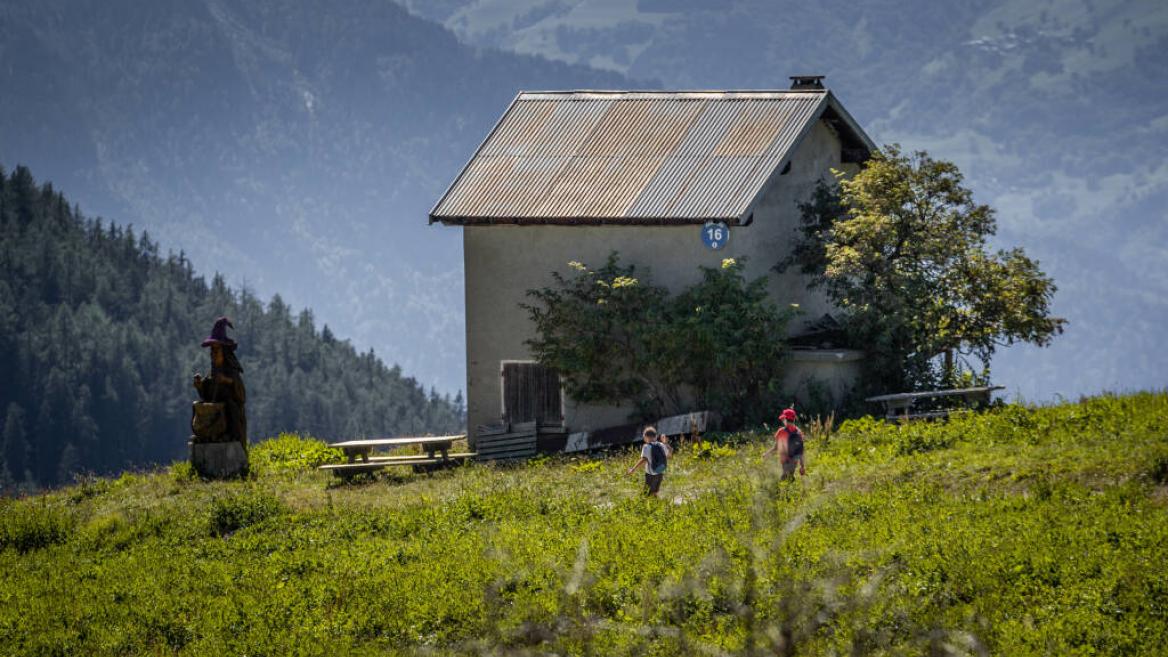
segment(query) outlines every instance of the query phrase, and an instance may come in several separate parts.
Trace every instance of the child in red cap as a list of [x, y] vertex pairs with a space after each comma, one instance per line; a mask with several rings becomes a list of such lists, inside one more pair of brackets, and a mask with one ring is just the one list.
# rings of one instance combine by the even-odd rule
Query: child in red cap
[[794, 423], [797, 416], [793, 409], [789, 408], [781, 412], [779, 419], [782, 426], [775, 434], [775, 444], [763, 454], [764, 458], [777, 449], [782, 466], [783, 472], [782, 479], [793, 479], [797, 462], [800, 476], [805, 476], [804, 440], [801, 432]]

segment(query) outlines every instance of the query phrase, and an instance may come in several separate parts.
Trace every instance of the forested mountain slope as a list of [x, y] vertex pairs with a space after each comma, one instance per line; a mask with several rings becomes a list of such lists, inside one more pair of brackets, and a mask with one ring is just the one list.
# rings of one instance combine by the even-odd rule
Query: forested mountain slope
[[348, 341], [338, 340], [326, 325], [318, 331], [309, 309], [296, 314], [277, 294], [266, 305], [247, 290], [232, 290], [218, 274], [208, 283], [182, 253], [162, 255], [158, 244], [131, 228], [88, 219], [50, 184], [38, 185], [29, 170], [20, 166], [9, 174], [0, 169], [0, 374], [0, 488], [63, 483], [81, 471], [109, 472], [181, 457], [188, 436], [193, 372], [209, 369], [209, 357], [198, 345], [219, 315], [232, 317], [248, 394], [249, 431], [253, 440], [288, 429], [337, 438], [403, 432], [454, 430], [462, 426], [461, 399], [430, 393], [396, 367], [388, 367], [371, 351], [359, 354]]

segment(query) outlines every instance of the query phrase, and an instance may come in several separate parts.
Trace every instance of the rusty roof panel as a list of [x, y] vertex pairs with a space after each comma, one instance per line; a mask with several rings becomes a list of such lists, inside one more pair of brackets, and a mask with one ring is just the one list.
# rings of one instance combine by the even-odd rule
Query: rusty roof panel
[[788, 108], [790, 113], [785, 119], [781, 127], [760, 159], [759, 164], [743, 182], [737, 192], [736, 205], [741, 206], [748, 206], [758, 194], [758, 190], [762, 188], [770, 177], [795, 146], [803, 131], [801, 127], [818, 116], [818, 107], [809, 103]]
[[822, 108], [828, 92], [777, 91], [773, 92], [561, 92], [521, 93], [431, 213], [431, 220], [452, 223], [629, 223], [692, 222], [712, 219], [739, 220]]
[[705, 217], [737, 217], [736, 208], [731, 205], [733, 188], [753, 169], [757, 162], [756, 158], [744, 157], [710, 157], [704, 159], [692, 179], [670, 209], [673, 216], [698, 219]]

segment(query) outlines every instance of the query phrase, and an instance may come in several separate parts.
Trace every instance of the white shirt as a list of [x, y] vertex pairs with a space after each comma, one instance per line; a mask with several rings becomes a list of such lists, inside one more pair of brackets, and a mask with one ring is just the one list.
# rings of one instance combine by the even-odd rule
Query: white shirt
[[651, 455], [651, 445], [655, 443], [659, 444], [664, 448], [667, 459], [671, 454], [671, 449], [667, 444], [654, 441], [654, 443], [645, 443], [642, 448], [641, 455], [644, 458], [649, 462], [646, 465], [646, 472], [650, 474], [660, 474], [665, 472], [665, 465], [663, 464], [660, 471], [654, 471], [652, 467], [653, 462]]

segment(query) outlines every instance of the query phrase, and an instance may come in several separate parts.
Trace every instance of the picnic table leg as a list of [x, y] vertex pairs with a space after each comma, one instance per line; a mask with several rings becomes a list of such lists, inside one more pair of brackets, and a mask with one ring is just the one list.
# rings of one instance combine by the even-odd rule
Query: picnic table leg
[[441, 449], [442, 459], [444, 462], [449, 460], [448, 451], [449, 450], [445, 447]]

